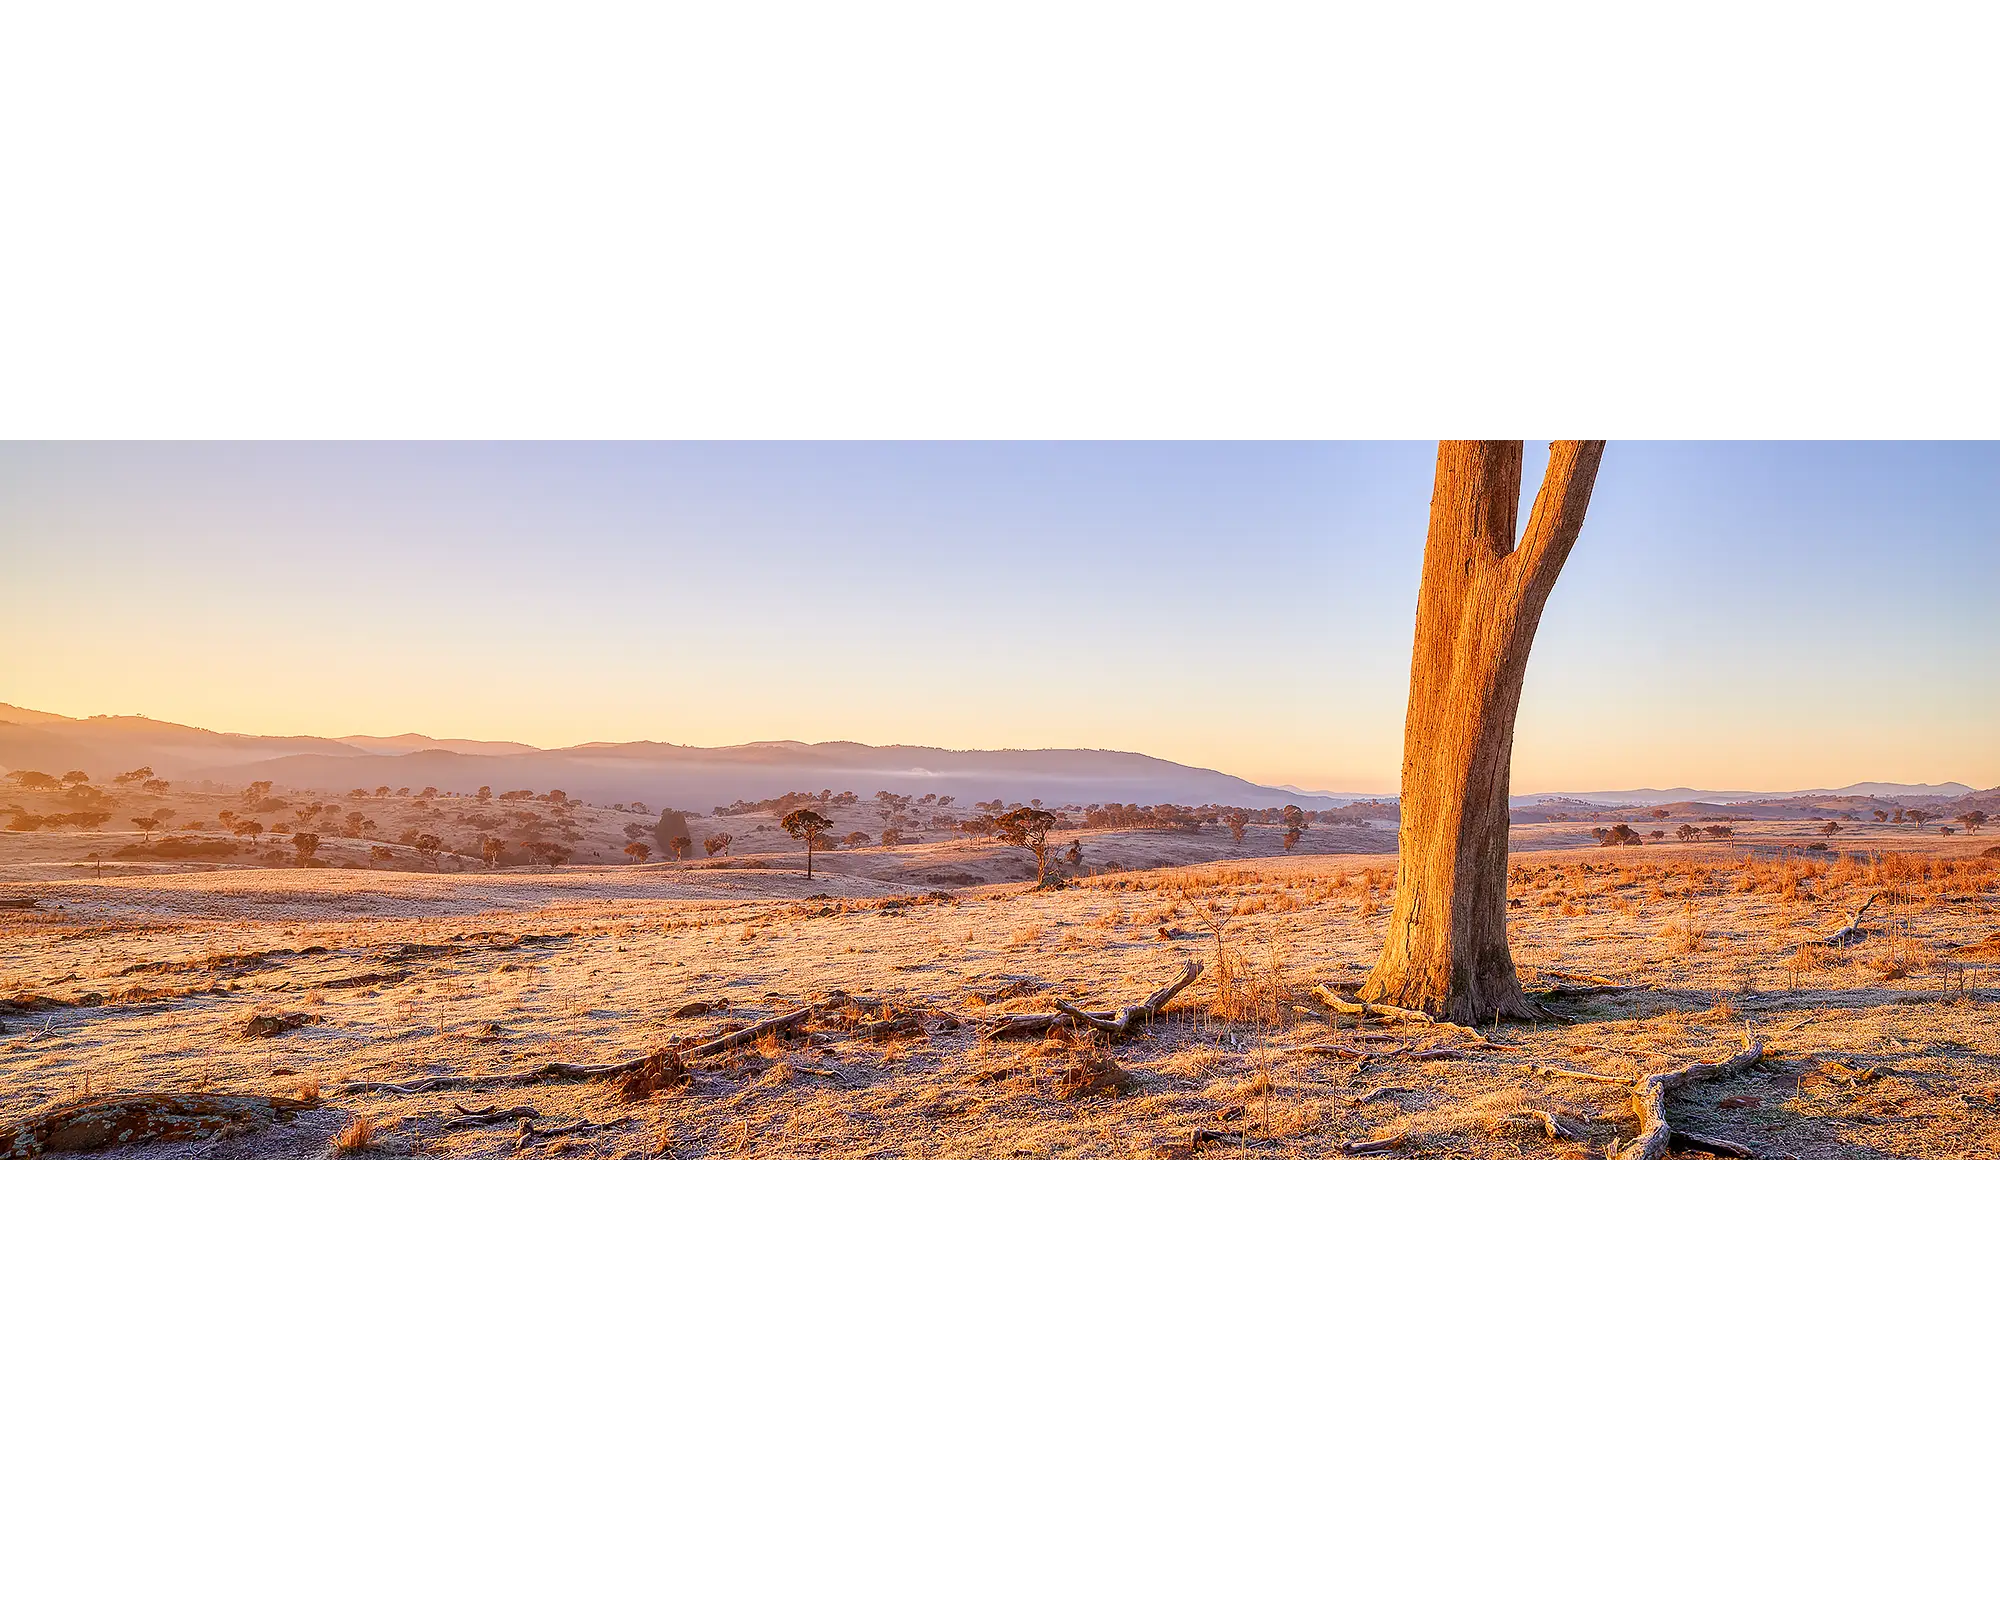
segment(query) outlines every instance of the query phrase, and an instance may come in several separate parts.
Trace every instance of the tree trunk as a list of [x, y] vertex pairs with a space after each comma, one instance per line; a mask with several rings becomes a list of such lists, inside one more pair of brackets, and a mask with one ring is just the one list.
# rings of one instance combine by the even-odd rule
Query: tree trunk
[[1523, 447], [1519, 441], [1445, 441], [1440, 443], [1415, 631], [1402, 773], [1399, 872], [1392, 917], [1383, 951], [1359, 996], [1466, 1023], [1532, 1016], [1509, 953], [1506, 930], [1509, 785], [1514, 728], [1528, 657], [1544, 604], [1583, 524], [1604, 441], [1556, 441], [1523, 539], [1515, 546]]

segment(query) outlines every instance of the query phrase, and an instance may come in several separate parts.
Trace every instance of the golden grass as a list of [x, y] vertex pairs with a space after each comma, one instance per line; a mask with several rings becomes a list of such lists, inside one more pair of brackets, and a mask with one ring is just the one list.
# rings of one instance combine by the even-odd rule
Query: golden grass
[[350, 1157], [364, 1153], [372, 1146], [376, 1132], [376, 1124], [369, 1115], [356, 1115], [336, 1135], [333, 1141], [332, 1150], [337, 1157]]

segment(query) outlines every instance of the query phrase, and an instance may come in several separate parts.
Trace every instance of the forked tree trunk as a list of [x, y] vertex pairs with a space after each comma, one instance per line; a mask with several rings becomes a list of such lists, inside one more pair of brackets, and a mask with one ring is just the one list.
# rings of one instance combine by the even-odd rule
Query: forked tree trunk
[[1583, 524], [1604, 441], [1555, 441], [1525, 535], [1515, 547], [1523, 448], [1520, 441], [1445, 441], [1440, 443], [1415, 632], [1402, 773], [1399, 877], [1386, 944], [1360, 995], [1466, 1023], [1532, 1016], [1508, 949], [1506, 926], [1509, 782], [1515, 721], [1529, 653], [1546, 600]]

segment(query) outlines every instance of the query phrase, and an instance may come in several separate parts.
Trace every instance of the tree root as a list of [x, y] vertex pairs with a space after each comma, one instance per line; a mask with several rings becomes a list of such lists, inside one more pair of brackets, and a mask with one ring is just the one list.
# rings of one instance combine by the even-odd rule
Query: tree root
[[[1764, 1059], [1764, 1044], [1751, 1039], [1746, 1031], [1746, 1048], [1726, 1060], [1713, 1063], [1696, 1063], [1685, 1067], [1647, 1074], [1632, 1087], [1633, 1100], [1641, 1119], [1639, 1138], [1619, 1151], [1619, 1159], [1640, 1160], [1665, 1158], [1676, 1135], [1665, 1118], [1665, 1094], [1669, 1087], [1687, 1083], [1711, 1081], [1757, 1065]], [[1681, 1140], [1700, 1149], [1720, 1142], [1709, 1139], [1704, 1146], [1696, 1137], [1682, 1133]], [[1726, 1153], [1748, 1152], [1745, 1146], [1733, 1146]]]
[[1324, 985], [1317, 985], [1310, 992], [1322, 1005], [1339, 1014], [1397, 1022], [1423, 1024], [1475, 1041], [1482, 1047], [1494, 1048], [1493, 1041], [1477, 1030], [1465, 1025], [1436, 1018], [1424, 1012], [1376, 1001], [1363, 1001], [1345, 998]]

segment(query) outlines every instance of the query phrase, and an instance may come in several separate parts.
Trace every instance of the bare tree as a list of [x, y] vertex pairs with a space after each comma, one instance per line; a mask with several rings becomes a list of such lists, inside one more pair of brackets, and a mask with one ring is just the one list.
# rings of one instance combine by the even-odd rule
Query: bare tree
[[1361, 992], [1362, 999], [1395, 1003], [1462, 1022], [1531, 1015], [1507, 944], [1508, 800], [1513, 732], [1529, 654], [1544, 606], [1583, 524], [1602, 452], [1603, 441], [1556, 440], [1524, 535], [1516, 545], [1523, 447], [1520, 441], [1444, 441], [1439, 446], [1414, 641], [1402, 771], [1400, 860], [1393, 912], [1383, 951]]
[[783, 817], [782, 826], [789, 835], [803, 841], [807, 848], [807, 877], [810, 882], [813, 876], [813, 857], [815, 849], [826, 837], [831, 827], [830, 820], [817, 811], [803, 807], [790, 812]]

